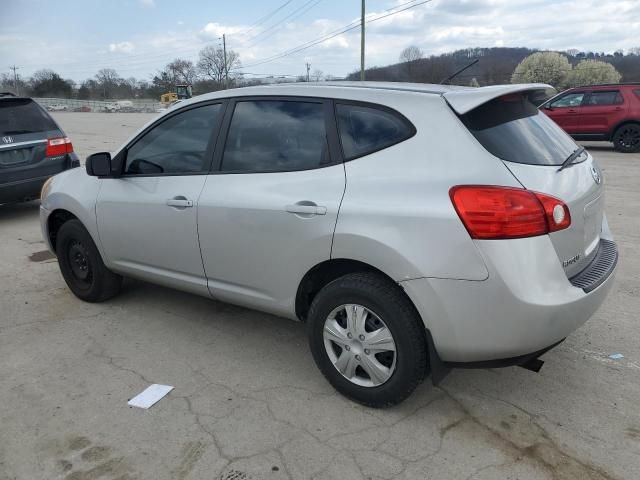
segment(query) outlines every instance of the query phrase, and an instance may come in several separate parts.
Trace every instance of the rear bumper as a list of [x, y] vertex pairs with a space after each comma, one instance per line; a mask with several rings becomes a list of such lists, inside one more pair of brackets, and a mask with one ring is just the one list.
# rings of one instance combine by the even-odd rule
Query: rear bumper
[[43, 177], [33, 178], [25, 180], [3, 184], [0, 185], [0, 204], [16, 202], [35, 199], [39, 198], [41, 189], [44, 183], [50, 176], [45, 176]]
[[478, 246], [483, 254], [489, 273], [489, 279], [482, 281], [472, 281], [425, 278], [405, 281], [400, 283], [416, 306], [432, 336], [437, 353], [443, 361], [460, 363], [483, 362], [530, 355], [562, 340], [592, 316], [605, 299], [612, 285], [616, 269], [615, 265], [599, 285], [588, 293], [572, 284], [559, 263], [548, 235], [511, 241], [477, 241]]
[[[65, 160], [61, 169], [52, 173], [42, 169], [34, 169], [34, 173], [40, 173], [40, 175], [35, 175], [30, 178], [0, 184], [0, 204], [7, 203], [19, 202], [27, 200], [31, 200], [39, 198], [42, 187], [45, 181], [53, 175], [69, 169], [81, 166], [79, 160], [75, 153], [67, 154], [67, 159]], [[48, 173], [45, 175], [41, 174]]]

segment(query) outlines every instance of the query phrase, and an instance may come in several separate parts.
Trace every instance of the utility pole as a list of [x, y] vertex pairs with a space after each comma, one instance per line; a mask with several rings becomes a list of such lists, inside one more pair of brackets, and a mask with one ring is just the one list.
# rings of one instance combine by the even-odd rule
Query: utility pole
[[228, 89], [228, 67], [226, 49], [226, 40], [225, 35], [224, 33], [222, 37], [223, 43], [223, 50], [224, 60], [225, 80], [225, 89]]
[[20, 95], [19, 94], [17, 79], [17, 71], [19, 68], [15, 64], [9, 68], [12, 70], [13, 70], [14, 76], [14, 87], [16, 95]]
[[361, 82], [365, 80], [365, 0], [361, 0], [361, 61], [360, 78]]
[[311, 64], [307, 62], [306, 65], [307, 74], [306, 75], [306, 81], [308, 82], [310, 81], [310, 77], [309, 75]]

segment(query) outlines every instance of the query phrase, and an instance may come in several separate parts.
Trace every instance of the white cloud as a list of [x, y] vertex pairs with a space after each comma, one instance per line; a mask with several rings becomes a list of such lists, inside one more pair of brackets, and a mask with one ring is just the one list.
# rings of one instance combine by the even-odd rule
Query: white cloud
[[139, 0], [142, 5], [148, 7], [155, 7], [155, 1], [153, 0]]
[[[215, 22], [208, 22], [198, 33], [198, 37], [203, 40], [216, 40], [224, 34], [228, 35], [232, 35], [240, 32], [247, 29], [247, 27], [242, 25], [225, 25]], [[252, 32], [253, 35], [258, 32]]]
[[[255, 64], [341, 29], [352, 21], [357, 21], [358, 8], [351, 8], [347, 14], [341, 9], [315, 20], [311, 14], [259, 35], [271, 22], [251, 30], [250, 25], [222, 23], [228, 9], [221, 8], [213, 22], [205, 17], [199, 27], [180, 25], [181, 20], [174, 18], [174, 30], [167, 31], [150, 23], [128, 35], [129, 41], [112, 40], [105, 52], [96, 51], [95, 46], [79, 43], [80, 31], [77, 37], [49, 38], [42, 33], [15, 26], [22, 40], [0, 41], [0, 54], [7, 62], [24, 65], [23, 75], [39, 68], [56, 68], [61, 74], [80, 80], [94, 74], [97, 69], [107, 66], [116, 69], [122, 75], [145, 78], [176, 57], [197, 61], [198, 51], [206, 45], [219, 45], [223, 32], [227, 35], [227, 48], [239, 52], [246, 71], [259, 73], [300, 74], [305, 72], [305, 58], [313, 58], [312, 67], [337, 76], [346, 75], [359, 67], [359, 27], [292, 55], [259, 65]], [[367, 24], [366, 53], [366, 66], [384, 65], [396, 62], [402, 49], [410, 45], [417, 45], [428, 55], [450, 52], [460, 48], [502, 46], [565, 50], [569, 48], [584, 50], [611, 52], [640, 45], [640, 0], [433, 0], [433, 2]], [[390, 0], [377, 11], [370, 11], [367, 19], [385, 14], [382, 9], [390, 7]], [[619, 13], [612, 22], [611, 11], [612, 7]], [[130, 58], [113, 55], [133, 52]], [[58, 59], [55, 65], [51, 63], [51, 58]], [[395, 0], [397, 4], [407, 0]]]
[[122, 42], [109, 44], [109, 51], [115, 53], [130, 53], [135, 49], [134, 44], [128, 41], [124, 41]]

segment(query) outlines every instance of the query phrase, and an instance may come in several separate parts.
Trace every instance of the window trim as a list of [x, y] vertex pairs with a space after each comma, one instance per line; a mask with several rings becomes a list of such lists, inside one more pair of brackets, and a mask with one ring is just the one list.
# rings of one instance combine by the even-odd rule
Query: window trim
[[[583, 101], [583, 106], [590, 107], [598, 107], [602, 106], [604, 107], [613, 106], [624, 105], [625, 101], [624, 96], [621, 90], [613, 88], [614, 89], [601, 89], [588, 91], [586, 97]], [[590, 102], [591, 96], [595, 93], [617, 93], [616, 98], [619, 96], [623, 102], [618, 103], [596, 104], [591, 104], [587, 102]]]
[[[337, 128], [333, 117], [331, 100], [327, 98], [295, 95], [248, 95], [229, 98], [229, 104], [226, 110], [222, 125], [220, 129], [220, 135], [209, 174], [223, 175], [285, 173], [290, 173], [320, 169], [330, 167], [342, 163], [337, 135]], [[244, 101], [285, 101], [322, 104], [323, 108], [325, 128], [327, 138], [329, 162], [317, 166], [304, 169], [262, 170], [222, 170], [222, 162], [231, 124], [235, 110], [236, 104]]]
[[[189, 104], [159, 118], [139, 133], [111, 160], [115, 163], [117, 172], [116, 178], [134, 178], [159, 177], [207, 175], [211, 169], [214, 153], [220, 137], [221, 128], [226, 112], [228, 105], [228, 99], [215, 99]], [[152, 130], [171, 118], [175, 116], [197, 108], [205, 107], [212, 105], [221, 105], [221, 111], [214, 125], [213, 130], [208, 140], [202, 169], [197, 172], [184, 172], [180, 173], [176, 172], [141, 174], [129, 174], [125, 173], [126, 161], [129, 149], [132, 147], [148, 133]]]
[[[388, 106], [376, 103], [364, 101], [353, 100], [333, 99], [333, 113], [337, 136], [340, 148], [341, 155], [344, 162], [348, 162], [359, 158], [373, 154], [396, 145], [412, 138], [417, 134], [417, 130], [413, 123], [408, 118], [398, 111]], [[395, 142], [375, 149], [359, 155], [348, 157], [345, 155], [344, 150], [339, 132], [339, 126], [337, 110], [337, 105], [352, 106], [357, 106], [374, 109], [388, 113], [394, 116], [408, 127], [410, 134]]]

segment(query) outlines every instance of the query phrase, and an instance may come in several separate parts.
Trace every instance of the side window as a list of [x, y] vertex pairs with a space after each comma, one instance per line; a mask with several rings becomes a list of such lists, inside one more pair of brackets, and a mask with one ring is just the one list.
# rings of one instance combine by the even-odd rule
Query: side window
[[383, 109], [365, 106], [344, 104], [337, 103], [336, 110], [339, 133], [345, 159], [349, 160], [393, 145], [413, 136], [415, 130], [407, 121], [398, 115]]
[[584, 92], [571, 93], [564, 96], [552, 102], [551, 102], [550, 106], [553, 108], [576, 107], [581, 105], [584, 97]]
[[221, 171], [252, 172], [289, 171], [316, 168], [329, 162], [323, 103], [295, 101], [263, 100], [237, 101], [235, 108], [225, 146], [221, 167]]
[[162, 122], [147, 133], [128, 149], [125, 166], [125, 174], [178, 174], [203, 172], [207, 165], [206, 152], [209, 141], [221, 114], [221, 104], [214, 104], [191, 109], [173, 116]]
[[623, 97], [619, 91], [593, 91], [590, 95], [587, 104], [590, 105], [615, 105], [623, 103]]

